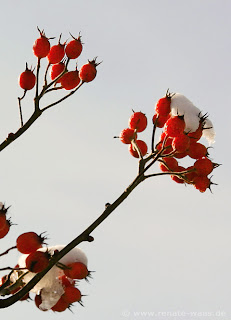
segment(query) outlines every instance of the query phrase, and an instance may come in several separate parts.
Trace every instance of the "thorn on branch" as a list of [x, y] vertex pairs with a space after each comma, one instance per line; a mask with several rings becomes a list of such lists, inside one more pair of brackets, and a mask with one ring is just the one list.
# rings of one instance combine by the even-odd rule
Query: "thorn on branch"
[[7, 142], [10, 142], [14, 140], [15, 138], [15, 137], [14, 133], [9, 133], [6, 139]]
[[87, 241], [89, 242], [93, 242], [94, 241], [94, 237], [93, 237], [89, 235], [88, 236]]

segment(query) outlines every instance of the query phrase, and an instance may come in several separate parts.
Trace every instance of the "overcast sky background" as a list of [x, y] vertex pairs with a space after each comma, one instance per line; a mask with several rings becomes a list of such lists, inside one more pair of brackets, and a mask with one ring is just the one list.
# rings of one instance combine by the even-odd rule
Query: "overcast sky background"
[[[70, 32], [77, 36], [81, 30], [84, 49], [79, 61], [80, 66], [96, 56], [104, 62], [98, 67], [98, 74], [94, 81], [83, 86], [80, 91], [62, 104], [47, 112], [22, 136], [1, 153], [0, 161], [1, 171], [0, 200], [11, 206], [10, 215], [15, 223], [7, 237], [1, 240], [1, 252], [13, 245], [17, 236], [26, 231], [47, 232], [49, 236], [49, 245], [66, 244], [82, 231], [103, 211], [105, 203], [114, 201], [133, 180], [137, 171], [137, 161], [128, 154], [127, 147], [112, 137], [125, 128], [132, 109], [145, 112], [149, 119], [149, 127], [140, 137], [150, 145], [152, 127], [151, 122], [156, 101], [164, 95], [167, 89], [184, 94], [198, 107], [209, 113], [217, 134], [211, 158], [223, 165], [214, 171], [213, 181], [219, 184], [213, 187], [213, 195], [208, 191], [202, 194], [190, 186], [177, 185], [168, 177], [160, 177], [144, 182], [130, 196], [93, 234], [95, 242], [80, 245], [89, 258], [89, 270], [96, 270], [89, 284], [80, 284], [84, 306], [75, 305], [72, 313], [68, 311], [64, 313], [43, 312], [37, 309], [33, 302], [19, 302], [7, 309], [1, 310], [1, 316], [10, 319], [69, 319], [99, 320], [136, 319], [230, 319], [231, 270], [230, 151], [230, 31], [231, 23], [230, 18], [231, 2], [227, 0], [169, 0], [65, 1], [16, 1], [8, 0], [2, 4], [0, 13], [1, 57], [1, 78], [0, 140], [4, 140], [9, 133], [17, 130], [20, 124], [17, 99], [23, 93], [18, 84], [18, 76], [25, 68], [25, 63], [35, 66], [36, 60], [32, 52], [32, 46], [38, 35], [37, 26], [44, 29], [48, 37], [63, 35], [61, 39], [66, 40]], [[25, 121], [33, 111], [33, 94], [29, 93], [22, 105]], [[1, 266], [15, 265], [18, 255], [12, 252], [7, 257], [1, 258]], [[143, 316], [133, 313], [144, 311], [156, 312], [153, 316]], [[188, 315], [174, 317], [174, 312], [184, 312]], [[190, 312], [211, 312], [203, 316]], [[42, 63], [43, 71], [47, 62], [45, 58]]]

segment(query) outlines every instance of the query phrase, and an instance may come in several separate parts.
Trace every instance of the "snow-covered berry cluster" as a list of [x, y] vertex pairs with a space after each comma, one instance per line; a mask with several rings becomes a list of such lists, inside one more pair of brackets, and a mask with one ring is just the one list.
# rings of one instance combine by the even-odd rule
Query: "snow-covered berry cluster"
[[[24, 296], [21, 300], [31, 299], [31, 293], [35, 294], [34, 299], [35, 305], [42, 311], [50, 310], [60, 312], [70, 309], [74, 302], [79, 302], [82, 306], [82, 294], [77, 286], [82, 279], [87, 279], [90, 275], [87, 266], [87, 258], [84, 252], [78, 248], [74, 248], [61, 259], [48, 272], [33, 288], [30, 292]], [[10, 276], [3, 276], [1, 280], [1, 284], [8, 282], [4, 292], [6, 294], [13, 294], [20, 290], [38, 273], [45, 269], [49, 264], [50, 260], [60, 251], [65, 247], [61, 245], [49, 247], [42, 247], [45, 238], [33, 232], [28, 232], [23, 234], [22, 234], [17, 238], [16, 245], [18, 251], [25, 254], [20, 256], [18, 262]]]
[[[143, 131], [147, 125], [147, 117], [141, 112], [137, 112], [133, 114], [129, 120], [129, 128], [123, 130], [120, 134], [120, 140], [124, 143], [130, 143], [129, 149], [132, 155], [145, 161], [148, 161], [154, 158], [159, 161], [160, 170], [165, 174], [169, 174], [174, 181], [178, 183], [194, 185], [199, 191], [204, 192], [209, 188], [212, 183], [209, 176], [213, 170], [219, 165], [213, 162], [209, 157], [208, 147], [200, 140], [204, 136], [210, 146], [214, 142], [215, 132], [212, 124], [207, 115], [203, 115], [201, 111], [189, 100], [184, 95], [177, 93], [172, 95], [167, 91], [166, 95], [157, 102], [155, 106], [155, 112], [152, 121], [154, 126], [152, 142], [152, 152], [146, 156], [147, 146], [145, 142], [140, 143], [137, 139], [137, 132]], [[178, 162], [185, 157], [195, 160], [192, 165], [185, 167]], [[159, 142], [154, 146], [154, 134], [157, 128], [163, 128]], [[139, 131], [139, 126], [143, 129]], [[137, 121], [133, 121], [134, 117]], [[142, 158], [146, 155], [145, 159]]]

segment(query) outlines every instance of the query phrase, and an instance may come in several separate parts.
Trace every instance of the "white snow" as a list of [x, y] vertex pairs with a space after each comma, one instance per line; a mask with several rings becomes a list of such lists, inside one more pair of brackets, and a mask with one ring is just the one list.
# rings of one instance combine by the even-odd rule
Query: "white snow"
[[[171, 114], [172, 116], [183, 115], [184, 117], [185, 123], [186, 125], [185, 132], [192, 132], [196, 131], [199, 126], [200, 116], [202, 116], [201, 110], [194, 105], [190, 100], [183, 95], [179, 93], [177, 93], [171, 97]], [[207, 118], [205, 121], [205, 128], [212, 128], [210, 129], [203, 130], [203, 137], [205, 137], [209, 143], [210, 144], [214, 142], [215, 134], [215, 132], [211, 121]]]
[[[207, 140], [210, 145], [214, 143], [215, 141], [215, 132], [212, 122], [208, 119], [205, 120], [205, 121], [203, 133], [203, 137], [207, 139]], [[206, 129], [207, 128], [209, 129]]]
[[[53, 307], [57, 302], [61, 296], [64, 292], [64, 290], [61, 282], [59, 279], [60, 276], [64, 275], [63, 269], [56, 267], [58, 266], [53, 266], [49, 271], [34, 287], [31, 292], [38, 294], [42, 293], [41, 294], [42, 302], [40, 305], [40, 309], [49, 309]], [[88, 261], [86, 256], [84, 252], [80, 249], [76, 247], [64, 256], [59, 262], [66, 265], [75, 262], [81, 262], [87, 266]], [[52, 246], [47, 248], [45, 247], [38, 250], [45, 252], [47, 249], [52, 255], [55, 250], [61, 251], [65, 246], [63, 245]], [[24, 254], [19, 257], [18, 263], [19, 267], [23, 268], [26, 267], [25, 262], [28, 254]], [[23, 281], [26, 285], [36, 274], [31, 272], [30, 272], [23, 277]], [[11, 281], [15, 282], [18, 278], [18, 274], [15, 270], [11, 277]]]

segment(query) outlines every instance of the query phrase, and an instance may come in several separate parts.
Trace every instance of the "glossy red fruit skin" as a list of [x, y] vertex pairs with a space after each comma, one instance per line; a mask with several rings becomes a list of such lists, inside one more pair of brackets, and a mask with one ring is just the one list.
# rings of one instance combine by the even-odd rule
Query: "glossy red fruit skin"
[[199, 125], [198, 129], [194, 132], [189, 132], [188, 135], [190, 138], [196, 142], [197, 141], [202, 137], [203, 131], [203, 121], [199, 123]]
[[49, 264], [49, 257], [47, 253], [48, 252], [36, 251], [31, 253], [30, 253], [26, 259], [26, 268], [30, 271], [36, 273], [40, 272], [46, 268]]
[[60, 62], [63, 58], [65, 54], [65, 46], [66, 45], [58, 43], [60, 44], [55, 45], [51, 47], [48, 55], [47, 56], [48, 62], [51, 64], [55, 64]]
[[64, 89], [69, 90], [74, 89], [80, 82], [80, 80], [79, 75], [77, 70], [73, 71], [72, 71], [65, 73], [61, 78], [61, 82], [60, 80], [61, 85]]
[[64, 289], [65, 291], [63, 295], [62, 296], [65, 301], [69, 304], [80, 301], [81, 299], [81, 293], [79, 289], [75, 287], [71, 286], [69, 286]]
[[214, 167], [212, 161], [205, 157], [200, 159], [199, 159], [194, 163], [194, 167], [198, 176], [206, 176], [210, 174], [213, 170]]
[[197, 176], [197, 172], [196, 174], [195, 170], [194, 166], [191, 166], [186, 169], [187, 170], [192, 171], [185, 174], [186, 179], [190, 182], [193, 182], [193, 179]]
[[0, 229], [1, 231], [4, 227], [5, 229], [5, 226], [7, 222], [6, 216], [5, 213], [0, 213]]
[[170, 117], [170, 115], [169, 114], [165, 115], [154, 114], [153, 118], [152, 120], [154, 125], [155, 123], [156, 127], [161, 128], [163, 128], [166, 122]]
[[41, 59], [47, 56], [50, 50], [50, 43], [48, 39], [48, 38], [43, 35], [41, 35], [41, 37], [36, 40], [33, 46], [33, 51], [35, 56]]
[[186, 134], [182, 134], [178, 136], [173, 138], [172, 145], [173, 150], [180, 153], [187, 151], [190, 145], [190, 139]]
[[16, 240], [16, 244], [18, 251], [24, 254], [29, 254], [33, 252], [42, 247], [43, 238], [35, 233], [36, 232], [28, 232], [21, 234]]
[[137, 135], [133, 129], [127, 128], [122, 130], [119, 137], [121, 142], [125, 144], [130, 144], [132, 140], [137, 138]]
[[60, 275], [59, 279], [61, 282], [64, 288], [70, 286], [74, 286], [75, 284], [75, 280], [74, 280], [70, 278], [68, 278], [65, 274], [61, 276]]
[[6, 220], [6, 224], [5, 225], [0, 231], [0, 239], [4, 238], [8, 233], [10, 229], [11, 224], [9, 220]]
[[194, 140], [191, 140], [190, 146], [188, 152], [189, 157], [190, 157], [194, 159], [199, 159], [203, 157], [206, 157], [208, 152], [206, 146], [202, 144], [197, 142], [194, 142]]
[[36, 295], [34, 300], [35, 304], [39, 310], [44, 311], [48, 311], [48, 309], [44, 309], [40, 308], [40, 306], [42, 302], [41, 293], [38, 295]]
[[68, 277], [72, 279], [83, 279], [87, 277], [89, 273], [88, 269], [87, 268], [83, 263], [79, 262], [75, 262], [68, 265], [66, 266], [69, 268], [65, 269], [64, 270], [64, 274]]
[[129, 119], [128, 124], [129, 128], [134, 129], [132, 130], [137, 130], [137, 132], [141, 132], [145, 130], [147, 126], [147, 118], [145, 114], [141, 112], [134, 112]]
[[211, 183], [209, 178], [206, 176], [195, 176], [193, 179], [193, 183], [195, 188], [199, 190], [199, 191], [203, 193], [204, 192], [209, 188]]
[[[136, 143], [140, 150], [142, 156], [146, 155], [148, 149], [146, 143], [144, 141], [140, 140], [136, 140]], [[139, 158], [139, 154], [138, 153], [134, 148], [132, 144], [130, 144], [129, 147], [129, 151], [132, 156], [136, 158]]]
[[[59, 62], [59, 63], [52, 65], [50, 73], [51, 80], [53, 80], [59, 76], [64, 70], [65, 68], [65, 64], [63, 62]], [[61, 82], [61, 77], [60, 79], [55, 82], [59, 83]]]
[[67, 45], [65, 49], [66, 56], [70, 59], [74, 59], [78, 58], [82, 51], [82, 44], [80, 38], [80, 36], [78, 39], [74, 39], [70, 41]]
[[36, 77], [32, 71], [28, 69], [26, 69], [19, 77], [19, 84], [22, 89], [27, 90], [32, 90], [35, 85], [36, 81]]
[[166, 96], [158, 100], [158, 102], [156, 104], [155, 109], [156, 113], [160, 115], [161, 116], [167, 116], [170, 112], [171, 97], [167, 95]]
[[160, 166], [161, 171], [166, 172], [170, 171], [169, 170], [173, 171], [177, 171], [178, 165], [178, 163], [176, 159], [172, 157], [166, 157], [168, 158], [163, 158], [161, 159], [165, 162], [163, 163], [160, 162], [159, 166]]
[[96, 76], [97, 72], [96, 68], [97, 64], [96, 65], [95, 60], [91, 61], [89, 61], [89, 63], [82, 66], [80, 70], [79, 71], [79, 75], [80, 79], [84, 82], [91, 82]]
[[[180, 184], [186, 183], [185, 182], [185, 181], [179, 177], [175, 175], [171, 175], [171, 179], [176, 182]], [[178, 167], [175, 171], [175, 172], [179, 172], [179, 173], [184, 171], [187, 169], [183, 168], [185, 167], [179, 166]]]
[[178, 116], [174, 116], [176, 117], [170, 117], [165, 124], [164, 129], [165, 133], [169, 136], [172, 137], [176, 137], [182, 134], [183, 134], [185, 127], [185, 122], [183, 118], [184, 117]]
[[64, 296], [61, 296], [57, 303], [50, 309], [57, 312], [62, 312], [66, 310], [69, 306], [69, 303], [64, 300], [63, 297]]

